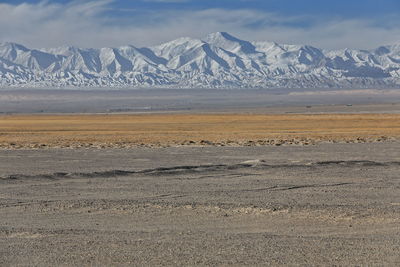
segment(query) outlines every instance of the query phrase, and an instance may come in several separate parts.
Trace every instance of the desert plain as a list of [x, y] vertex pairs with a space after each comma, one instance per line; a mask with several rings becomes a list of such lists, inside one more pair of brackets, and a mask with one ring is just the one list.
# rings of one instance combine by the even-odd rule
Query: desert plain
[[0, 148], [77, 148], [81, 147], [110, 148], [124, 148], [145, 146], [150, 147], [179, 146], [231, 146], [284, 145], [309, 145], [324, 142], [345, 142], [350, 143], [377, 142], [400, 139], [400, 114], [272, 114], [258, 114], [231, 113], [227, 114], [117, 114], [67, 115], [63, 114], [55, 115], [6, 115], [0, 116]]
[[0, 119], [0, 266], [232, 266], [255, 265], [292, 266], [399, 266], [400, 259], [400, 113], [373, 107], [342, 106], [331, 112], [332, 107], [314, 107], [289, 108], [284, 112], [256, 109], [205, 112], [177, 111], [122, 114], [109, 113], [93, 114], [1, 114]]

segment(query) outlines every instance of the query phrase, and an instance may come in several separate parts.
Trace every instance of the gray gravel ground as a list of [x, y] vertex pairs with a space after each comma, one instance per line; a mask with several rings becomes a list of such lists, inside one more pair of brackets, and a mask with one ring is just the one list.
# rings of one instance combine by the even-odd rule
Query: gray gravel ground
[[61, 150], [0, 150], [0, 265], [43, 266], [68, 265], [175, 265], [179, 266], [198, 265], [313, 265], [400, 266], [400, 142], [364, 144], [325, 144], [303, 147], [290, 146], [274, 147], [188, 147], [159, 149]]
[[292, 89], [262, 90], [248, 89], [244, 90], [170, 89], [104, 90], [37, 90], [4, 90], [0, 89], [0, 114], [19, 113], [140, 113], [158, 112], [234, 112], [279, 113], [325, 113], [329, 112], [362, 113], [400, 113], [400, 89], [371, 89], [367, 90], [333, 89], [296, 90]]

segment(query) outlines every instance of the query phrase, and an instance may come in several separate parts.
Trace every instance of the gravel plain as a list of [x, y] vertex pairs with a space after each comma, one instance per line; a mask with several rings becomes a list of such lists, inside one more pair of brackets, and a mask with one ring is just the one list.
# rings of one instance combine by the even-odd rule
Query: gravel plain
[[383, 142], [356, 144], [321, 144], [309, 146], [217, 147], [177, 147], [161, 148], [0, 150], [0, 266], [47, 266], [116, 265], [155, 266], [159, 265], [178, 266], [198, 265], [217, 266], [268, 265], [283, 266], [400, 266], [400, 142]]

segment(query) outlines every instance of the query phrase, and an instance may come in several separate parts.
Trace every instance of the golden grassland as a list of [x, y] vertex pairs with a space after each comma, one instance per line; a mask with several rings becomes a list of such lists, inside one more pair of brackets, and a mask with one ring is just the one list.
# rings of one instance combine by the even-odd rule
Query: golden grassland
[[33, 148], [66, 147], [74, 148], [81, 147], [95, 147], [99, 148], [112, 147], [202, 145], [295, 145], [306, 145], [321, 142], [370, 142], [400, 139], [400, 114], [317, 114], [313, 115], [293, 114], [270, 115], [260, 114], [176, 114], [100, 115], [8, 115], [0, 116], [0, 148]]

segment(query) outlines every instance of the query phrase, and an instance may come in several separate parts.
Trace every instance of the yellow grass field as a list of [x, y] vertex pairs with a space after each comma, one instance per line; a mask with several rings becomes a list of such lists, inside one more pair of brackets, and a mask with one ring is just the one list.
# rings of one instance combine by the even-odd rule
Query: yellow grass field
[[370, 142], [400, 139], [400, 114], [356, 114], [278, 115], [244, 114], [142, 114], [140, 115], [8, 115], [0, 116], [0, 148], [33, 148], [66, 147], [74, 148], [81, 147], [94, 147], [98, 148], [115, 147], [195, 145], [306, 145], [325, 141], [330, 142]]

